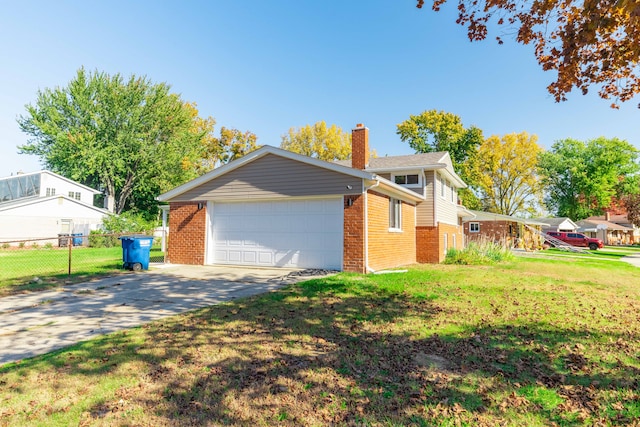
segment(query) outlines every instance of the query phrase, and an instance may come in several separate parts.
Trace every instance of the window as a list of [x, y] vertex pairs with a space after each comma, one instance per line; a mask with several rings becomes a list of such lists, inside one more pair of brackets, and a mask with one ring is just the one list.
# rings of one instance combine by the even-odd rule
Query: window
[[81, 194], [82, 193], [78, 192], [69, 191], [68, 194], [69, 198], [71, 198], [77, 200], [81, 200]]
[[46, 196], [53, 196], [57, 193], [56, 192], [55, 188], [46, 188]]
[[444, 198], [445, 196], [446, 181], [442, 178], [440, 178], [441, 186], [441, 197]]
[[75, 197], [73, 197], [77, 200], [81, 200], [81, 193], [79, 192], [75, 192]]
[[420, 178], [418, 174], [407, 174], [405, 175], [393, 175], [393, 181], [397, 184], [401, 185], [414, 186], [418, 186], [422, 183], [420, 183]]
[[456, 203], [456, 190], [454, 186], [452, 184], [451, 187], [451, 201], [452, 203]]
[[402, 203], [400, 200], [391, 198], [390, 201], [389, 229], [401, 230], [401, 221]]
[[470, 222], [469, 225], [469, 232], [476, 233], [480, 231], [480, 226], [479, 222]]
[[456, 234], [454, 234], [456, 233], [452, 234], [452, 248], [455, 249], [456, 249]]
[[447, 233], [444, 233], [443, 238], [443, 247], [444, 255], [446, 256], [448, 249], [448, 237]]

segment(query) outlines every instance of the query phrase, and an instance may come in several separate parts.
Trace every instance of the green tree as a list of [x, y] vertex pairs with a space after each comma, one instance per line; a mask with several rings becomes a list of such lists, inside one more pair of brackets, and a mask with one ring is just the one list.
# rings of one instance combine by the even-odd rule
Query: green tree
[[185, 105], [190, 111], [192, 119], [192, 128], [191, 132], [202, 135], [200, 142], [200, 157], [191, 162], [190, 159], [184, 159], [183, 164], [183, 168], [188, 169], [193, 168], [199, 176], [221, 165], [241, 157], [246, 154], [256, 149], [257, 136], [249, 131], [244, 132], [231, 128], [221, 127], [219, 136], [215, 136], [215, 126], [216, 122], [213, 117], [203, 118], [200, 117], [195, 103], [189, 103]]
[[281, 148], [300, 154], [328, 161], [349, 159], [351, 155], [351, 134], [343, 132], [342, 129], [332, 124], [329, 128], [324, 121], [319, 121], [312, 126], [307, 125], [298, 129], [290, 128], [287, 135], [282, 136]]
[[536, 172], [539, 153], [541, 149], [537, 142], [537, 136], [523, 132], [518, 134], [514, 133], [501, 136], [491, 136], [480, 145], [475, 165], [478, 178], [478, 188], [481, 195], [482, 204], [486, 211], [507, 215], [533, 213], [541, 201], [541, 184]]
[[[442, 151], [446, 151], [450, 154], [455, 171], [470, 187], [477, 188], [477, 178], [475, 174], [473, 165], [478, 149], [484, 138], [481, 130], [474, 126], [465, 129], [459, 116], [442, 111], [429, 110], [417, 115], [410, 115], [410, 118], [397, 125], [397, 133], [403, 142], [407, 142], [417, 153], [424, 153]], [[479, 201], [473, 192], [469, 188], [459, 192], [460, 197], [465, 206], [472, 208], [479, 208]]]
[[[532, 44], [537, 61], [545, 71], [556, 71], [557, 79], [547, 87], [557, 101], [564, 101], [574, 87], [586, 95], [591, 86], [598, 88], [600, 97], [616, 100], [611, 107], [617, 107], [617, 101], [628, 101], [640, 92], [640, 48], [640, 27], [638, 23], [640, 16], [640, 6], [637, 0], [609, 0], [587, 1], [565, 0], [526, 1], [494, 0], [456, 0], [458, 13], [457, 23], [468, 28], [468, 38], [472, 41], [485, 39], [489, 33], [489, 23], [513, 36], [517, 42], [525, 45]], [[438, 11], [448, 0], [433, 0], [431, 9]], [[422, 8], [425, 0], [417, 0], [417, 7]], [[497, 36], [498, 44], [503, 41]]]
[[623, 199], [625, 195], [638, 193], [638, 173], [640, 169], [638, 162], [638, 150], [627, 142], [616, 138], [610, 139], [600, 138], [585, 142], [569, 139], [556, 142], [548, 152], [543, 152], [539, 157], [539, 172], [547, 191], [546, 202], [548, 209], [560, 216], [565, 216], [578, 220], [594, 215], [599, 215], [616, 199]]
[[39, 91], [35, 103], [26, 106], [27, 114], [18, 118], [20, 129], [30, 136], [28, 143], [19, 147], [22, 153], [37, 155], [48, 168], [69, 178], [98, 189], [103, 189], [111, 202], [109, 207], [112, 212], [119, 213], [128, 210], [151, 210], [155, 205], [154, 196], [195, 177], [194, 169], [183, 166], [191, 163], [200, 156], [204, 131], [194, 131], [192, 111], [179, 96], [170, 92], [170, 86], [164, 83], [155, 84], [145, 77], [130, 76], [127, 80], [118, 74], [112, 76], [101, 72], [86, 72], [82, 67], [66, 87]]

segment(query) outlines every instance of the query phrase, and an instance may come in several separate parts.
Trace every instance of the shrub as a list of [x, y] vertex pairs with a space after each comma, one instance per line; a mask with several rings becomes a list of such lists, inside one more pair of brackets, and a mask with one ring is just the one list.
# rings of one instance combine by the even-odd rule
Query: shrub
[[501, 262], [514, 260], [514, 256], [509, 248], [496, 243], [487, 241], [488, 242], [470, 242], [467, 247], [461, 250], [455, 249], [448, 249], [444, 263], [446, 264], [469, 265], [491, 264]]
[[120, 215], [111, 215], [103, 220], [102, 230], [94, 230], [90, 232], [89, 239], [89, 246], [94, 247], [112, 247], [120, 245], [118, 237], [127, 234], [146, 234], [151, 235], [156, 225], [155, 222], [145, 219], [142, 214], [134, 214], [126, 212]]

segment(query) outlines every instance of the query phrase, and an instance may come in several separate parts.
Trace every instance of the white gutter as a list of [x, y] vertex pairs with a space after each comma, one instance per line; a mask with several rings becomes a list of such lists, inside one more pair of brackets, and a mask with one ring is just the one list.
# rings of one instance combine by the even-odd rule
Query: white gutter
[[380, 181], [379, 178], [376, 178], [376, 182], [370, 186], [366, 187], [363, 180], [362, 182], [364, 198], [364, 224], [365, 228], [364, 243], [365, 273], [374, 272], [376, 270], [371, 269], [368, 263], [369, 259], [368, 254], [368, 190], [372, 189], [380, 185]]

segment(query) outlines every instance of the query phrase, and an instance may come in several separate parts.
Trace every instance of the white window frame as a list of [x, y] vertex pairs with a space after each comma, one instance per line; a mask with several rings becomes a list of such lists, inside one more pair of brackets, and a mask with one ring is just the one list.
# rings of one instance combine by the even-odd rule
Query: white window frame
[[446, 184], [446, 180], [442, 177], [440, 177], [440, 188], [441, 186], [440, 196], [441, 198], [446, 199], [446, 190], [445, 192]]
[[[480, 231], [480, 223], [478, 222], [469, 222], [469, 232], [472, 233], [479, 233]], [[475, 227], [475, 231], [474, 229]]]
[[56, 194], [56, 189], [51, 187], [47, 187], [46, 190], [46, 195], [47, 197], [51, 196], [55, 196]]
[[389, 201], [389, 231], [393, 231], [395, 232], [402, 231], [402, 201], [398, 199], [390, 198]]
[[446, 256], [448, 249], [448, 235], [449, 234], [445, 233], [443, 235], [443, 251], [445, 256]]
[[400, 173], [392, 174], [391, 175], [391, 181], [395, 183], [395, 180], [397, 176], [417, 175], [418, 180], [418, 184], [396, 184], [399, 185], [409, 188], [420, 188], [423, 186], [422, 175], [419, 171], [409, 171]]
[[455, 198], [456, 193], [456, 189], [455, 189], [454, 185], [450, 184], [451, 196], [451, 202], [455, 204], [456, 204], [456, 196]]

